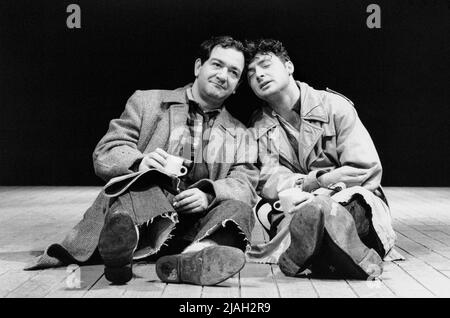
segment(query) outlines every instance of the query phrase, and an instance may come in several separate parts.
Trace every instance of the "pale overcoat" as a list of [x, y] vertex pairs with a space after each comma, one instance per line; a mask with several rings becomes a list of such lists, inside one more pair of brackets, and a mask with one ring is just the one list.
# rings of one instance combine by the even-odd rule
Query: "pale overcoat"
[[340, 202], [348, 201], [354, 193], [360, 193], [371, 207], [373, 216], [371, 220], [387, 254], [392, 249], [396, 237], [392, 228], [390, 211], [380, 185], [382, 174], [382, 168], [380, 160], [371, 137], [359, 118], [352, 102], [345, 97], [332, 91], [317, 90], [302, 82], [297, 82], [300, 92], [300, 113], [301, 121], [300, 128], [298, 154], [294, 151], [284, 130], [281, 126], [273, 110], [267, 105], [263, 106], [252, 118], [252, 131], [258, 142], [258, 166], [260, 170], [260, 180], [258, 186], [258, 192], [261, 197], [270, 200], [277, 200], [280, 191], [302, 184], [303, 190], [311, 192], [319, 188], [316, 175], [319, 170], [329, 171], [345, 165], [358, 168], [374, 168], [372, 173], [362, 185], [348, 188], [336, 194], [333, 198]]

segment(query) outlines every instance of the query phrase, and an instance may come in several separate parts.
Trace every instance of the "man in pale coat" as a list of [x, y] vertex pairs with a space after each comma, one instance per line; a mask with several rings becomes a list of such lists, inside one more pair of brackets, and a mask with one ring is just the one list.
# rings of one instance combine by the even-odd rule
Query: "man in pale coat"
[[[261, 170], [258, 192], [262, 199], [257, 206], [257, 216], [270, 235], [271, 242], [254, 247], [249, 255], [260, 261], [276, 261], [285, 275], [296, 276], [311, 270], [315, 273], [364, 279], [378, 277], [382, 271], [382, 258], [388, 254], [394, 245], [395, 234], [392, 228], [389, 206], [381, 188], [382, 167], [372, 139], [360, 120], [352, 102], [344, 96], [330, 90], [317, 90], [304, 83], [295, 81], [293, 76], [294, 66], [281, 42], [270, 39], [248, 42], [248, 82], [254, 93], [265, 102], [252, 118], [254, 135], [257, 139], [259, 150], [258, 166]], [[296, 187], [312, 194], [298, 200], [295, 207], [290, 211], [277, 212], [272, 205], [282, 190]]]
[[[249, 248], [250, 234], [254, 224], [252, 207], [257, 199], [255, 189], [258, 179], [258, 171], [254, 165], [257, 155], [256, 144], [244, 125], [232, 116], [223, 105], [224, 101], [236, 91], [245, 65], [242, 43], [230, 37], [214, 37], [201, 44], [199, 56], [194, 65], [195, 82], [177, 90], [159, 90], [137, 91], [130, 97], [120, 118], [111, 121], [107, 132], [97, 145], [93, 154], [95, 173], [109, 183], [119, 178], [132, 176], [128, 185], [116, 196], [107, 196], [103, 191], [86, 212], [82, 221], [72, 229], [61, 244], [53, 244], [27, 269], [35, 269], [72, 263], [85, 264], [99, 255], [105, 264], [105, 275], [108, 280], [120, 284], [125, 283], [132, 278], [132, 261], [139, 259], [157, 260], [156, 271], [161, 281], [214, 285], [236, 274], [245, 264], [244, 252]], [[162, 173], [169, 155], [181, 156], [189, 172], [183, 177]]]

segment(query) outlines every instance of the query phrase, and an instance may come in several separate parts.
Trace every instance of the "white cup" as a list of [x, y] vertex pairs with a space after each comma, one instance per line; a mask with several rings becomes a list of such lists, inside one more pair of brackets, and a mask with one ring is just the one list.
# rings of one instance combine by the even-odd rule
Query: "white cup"
[[166, 173], [175, 175], [179, 177], [186, 175], [188, 171], [188, 169], [183, 165], [184, 159], [181, 157], [176, 156], [172, 155], [168, 155], [166, 158], [166, 165], [164, 166], [164, 170]]
[[279, 200], [274, 203], [273, 206], [277, 211], [285, 212], [286, 213], [292, 209], [296, 205], [295, 203], [299, 201], [308, 202], [314, 197], [311, 193], [302, 191], [300, 188], [291, 188], [282, 191], [278, 193]]

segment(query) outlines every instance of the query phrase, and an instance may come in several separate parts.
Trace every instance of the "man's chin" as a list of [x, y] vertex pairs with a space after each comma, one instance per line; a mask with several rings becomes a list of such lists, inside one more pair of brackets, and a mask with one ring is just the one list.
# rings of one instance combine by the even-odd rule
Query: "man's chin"
[[259, 90], [254, 94], [256, 95], [261, 99], [265, 100], [269, 98], [271, 96], [276, 93], [276, 90], [268, 89], [267, 89], [263, 91]]
[[220, 100], [224, 100], [228, 98], [231, 94], [232, 93], [228, 94], [222, 89], [222, 90], [217, 89], [213, 89], [207, 91], [209, 97], [213, 99]]

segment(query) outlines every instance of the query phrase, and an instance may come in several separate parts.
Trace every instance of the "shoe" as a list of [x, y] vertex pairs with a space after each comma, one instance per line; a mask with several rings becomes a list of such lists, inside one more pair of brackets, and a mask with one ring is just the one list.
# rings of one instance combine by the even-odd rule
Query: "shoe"
[[319, 251], [321, 247], [324, 230], [324, 217], [322, 212], [317, 210], [313, 204], [306, 204], [299, 212], [295, 213], [289, 225], [289, 229], [291, 241], [290, 245], [287, 250], [280, 255], [279, 262], [280, 270], [287, 276], [296, 276], [305, 270]]
[[156, 272], [161, 281], [168, 283], [186, 283], [207, 286], [219, 284], [239, 272], [245, 266], [245, 255], [240, 249], [227, 246], [210, 246], [196, 252], [186, 253], [160, 257], [156, 263]]
[[325, 216], [325, 233], [323, 241], [323, 248], [329, 251], [327, 254], [331, 264], [346, 278], [352, 279], [367, 280], [373, 279], [381, 275], [383, 270], [382, 265], [383, 261], [377, 252], [364, 244], [359, 237], [354, 220], [351, 214], [342, 206], [328, 197], [317, 198], [321, 203]]
[[117, 210], [111, 213], [107, 214], [104, 225], [100, 234], [98, 246], [99, 252], [104, 262], [105, 267], [104, 271], [106, 279], [114, 284], [124, 284], [131, 280], [132, 276], [132, 261], [134, 250], [136, 249], [138, 241], [138, 233], [134, 223], [130, 215], [124, 211]]

